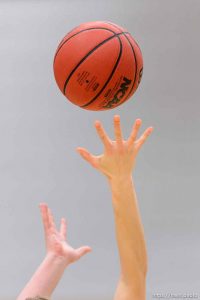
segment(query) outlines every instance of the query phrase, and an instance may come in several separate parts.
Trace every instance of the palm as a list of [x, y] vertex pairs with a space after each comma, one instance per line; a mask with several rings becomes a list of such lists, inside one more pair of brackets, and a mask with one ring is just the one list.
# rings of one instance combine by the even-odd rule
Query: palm
[[103, 143], [104, 147], [104, 154], [97, 156], [93, 155], [83, 148], [77, 148], [78, 152], [82, 155], [83, 158], [89, 162], [92, 166], [96, 168], [109, 178], [122, 176], [125, 174], [131, 174], [135, 161], [136, 156], [139, 150], [149, 135], [152, 131], [152, 127], [147, 128], [138, 140], [137, 135], [141, 124], [141, 120], [137, 119], [134, 125], [131, 133], [128, 139], [126, 140], [123, 139], [120, 125], [120, 120], [119, 116], [114, 116], [114, 122], [115, 140], [113, 141], [110, 139], [104, 130], [100, 122], [98, 121], [95, 122], [95, 126], [98, 134]]
[[68, 244], [66, 240], [66, 221], [63, 217], [61, 220], [60, 230], [58, 231], [56, 228], [53, 216], [51, 212], [51, 211], [46, 204], [40, 204], [41, 213], [44, 227], [46, 245], [47, 253], [53, 253], [57, 256], [65, 258], [66, 262], [67, 263], [71, 263], [77, 260], [82, 256], [92, 250], [89, 246], [84, 246], [77, 249], [75, 249]]
[[70, 246], [67, 242], [65, 237], [63, 237], [61, 233], [56, 230], [52, 229], [54, 230], [51, 230], [46, 238], [46, 247], [48, 252], [52, 252], [58, 254], [56, 255], [61, 256], [68, 257], [69, 261], [74, 260], [75, 257], [76, 259], [76, 250]]

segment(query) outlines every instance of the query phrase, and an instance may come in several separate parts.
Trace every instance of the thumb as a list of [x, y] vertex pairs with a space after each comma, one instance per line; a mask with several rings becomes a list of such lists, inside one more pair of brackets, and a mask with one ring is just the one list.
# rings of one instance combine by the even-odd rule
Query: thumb
[[83, 246], [81, 247], [77, 249], [76, 248], [76, 252], [78, 256], [78, 258], [80, 258], [86, 254], [92, 251], [91, 247], [87, 246]]
[[77, 147], [76, 149], [78, 153], [82, 156], [82, 158], [89, 162], [92, 166], [96, 168], [97, 166], [97, 164], [94, 156], [90, 153], [89, 152], [89, 151], [84, 148], [80, 147]]

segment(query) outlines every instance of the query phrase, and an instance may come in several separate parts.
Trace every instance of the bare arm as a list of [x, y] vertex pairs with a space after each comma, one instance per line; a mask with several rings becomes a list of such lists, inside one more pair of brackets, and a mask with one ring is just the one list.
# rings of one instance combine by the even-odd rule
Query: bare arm
[[84, 246], [77, 249], [73, 249], [66, 241], [66, 222], [63, 217], [61, 221], [60, 231], [57, 230], [54, 221], [53, 216], [50, 210], [46, 204], [40, 204], [41, 213], [44, 227], [46, 245], [47, 253], [45, 258], [31, 279], [27, 284], [18, 297], [17, 300], [24, 300], [30, 298], [34, 298], [38, 296], [45, 298], [50, 298], [53, 292], [61, 278], [65, 270], [69, 264], [76, 261], [85, 254], [92, 250], [89, 246]]
[[95, 122], [96, 129], [104, 145], [104, 154], [97, 156], [92, 155], [84, 148], [77, 148], [78, 152], [94, 167], [104, 174], [107, 178], [112, 192], [112, 201], [114, 213], [116, 233], [120, 259], [121, 272], [119, 281], [114, 300], [145, 300], [145, 290], [147, 267], [147, 255], [143, 229], [140, 217], [134, 185], [132, 175], [132, 171], [135, 165], [136, 156], [139, 150], [151, 132], [153, 128], [149, 127], [140, 138], [136, 140], [137, 134], [141, 124], [141, 119], [136, 120], [132, 131], [128, 140], [123, 140], [120, 124], [120, 117], [115, 115], [114, 119], [115, 141], [111, 141], [104, 130], [100, 122]]
[[112, 192], [112, 200], [114, 211], [116, 234], [120, 258], [121, 272], [120, 281], [116, 292], [115, 299], [118, 300], [145, 299], [145, 285], [147, 269], [147, 256], [144, 235], [137, 202], [133, 181], [130, 175], [120, 180], [112, 180], [110, 184]]

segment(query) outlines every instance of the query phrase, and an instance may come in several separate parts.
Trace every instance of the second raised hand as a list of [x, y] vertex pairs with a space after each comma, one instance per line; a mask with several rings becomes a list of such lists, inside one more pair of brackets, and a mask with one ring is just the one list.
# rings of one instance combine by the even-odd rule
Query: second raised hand
[[61, 229], [57, 230], [51, 210], [49, 208], [46, 203], [40, 203], [40, 209], [44, 228], [46, 247], [47, 255], [53, 255], [62, 259], [66, 264], [66, 266], [69, 264], [74, 262], [81, 258], [82, 256], [91, 251], [91, 248], [87, 246], [83, 246], [79, 248], [75, 249], [72, 247], [67, 243], [66, 234], [67, 229], [66, 222], [66, 221], [63, 217], [61, 220], [60, 228]]
[[77, 150], [83, 158], [91, 164], [95, 168], [105, 175], [108, 179], [121, 178], [131, 175], [135, 164], [135, 160], [138, 153], [140, 149], [154, 128], [152, 127], [147, 128], [139, 138], [137, 138], [138, 132], [142, 123], [142, 119], [136, 119], [129, 137], [126, 141], [123, 137], [120, 124], [120, 116], [115, 114], [114, 119], [114, 126], [115, 140], [111, 140], [108, 136], [103, 127], [100, 121], [95, 121], [95, 126], [98, 134], [104, 146], [104, 153], [98, 156], [93, 155], [86, 149], [81, 147], [77, 147]]

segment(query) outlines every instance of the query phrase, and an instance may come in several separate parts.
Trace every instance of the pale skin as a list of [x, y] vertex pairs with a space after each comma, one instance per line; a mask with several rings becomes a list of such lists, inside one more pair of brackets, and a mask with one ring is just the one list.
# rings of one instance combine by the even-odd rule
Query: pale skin
[[33, 298], [38, 296], [49, 299], [61, 278], [64, 272], [68, 265], [75, 262], [79, 259], [86, 254], [92, 250], [89, 246], [83, 246], [79, 248], [75, 249], [68, 244], [67, 239], [67, 226], [66, 221], [63, 217], [61, 220], [60, 227], [59, 231], [56, 227], [53, 216], [51, 212], [46, 203], [41, 203], [40, 206], [41, 215], [43, 223], [45, 237], [46, 251], [46, 255], [43, 261], [30, 280], [17, 298], [17, 300], [24, 300], [28, 298]]
[[115, 140], [110, 139], [99, 121], [94, 122], [98, 134], [103, 143], [104, 149], [103, 154], [96, 156], [90, 153], [86, 149], [79, 147], [77, 150], [85, 160], [89, 162], [92, 166], [101, 172], [108, 180], [112, 194], [112, 203], [114, 212], [116, 235], [118, 246], [120, 260], [121, 272], [119, 281], [115, 295], [114, 300], [145, 300], [145, 289], [147, 270], [147, 254], [143, 228], [138, 207], [136, 194], [132, 176], [136, 161], [137, 154], [153, 130], [153, 127], [148, 127], [138, 139], [137, 136], [142, 123], [141, 119], [137, 119], [134, 124], [130, 135], [128, 139], [124, 141], [120, 124], [120, 116], [114, 115], [114, 126]]
[[[134, 124], [128, 140], [124, 140], [122, 134], [120, 123], [120, 116], [114, 115], [114, 124], [115, 140], [110, 139], [99, 121], [95, 122], [97, 133], [102, 141], [104, 148], [103, 154], [96, 156], [92, 154], [86, 149], [79, 147], [77, 149], [81, 156], [96, 169], [106, 176], [112, 192], [112, 202], [114, 214], [117, 243], [118, 245], [121, 271], [119, 281], [114, 298], [114, 300], [144, 300], [147, 270], [147, 254], [143, 228], [139, 212], [132, 174], [134, 169], [138, 152], [151, 133], [153, 129], [152, 127], [147, 128], [139, 138], [137, 137], [142, 121], [138, 118]], [[84, 246], [77, 249], [72, 248], [66, 241], [66, 222], [64, 218], [61, 221], [60, 231], [56, 230], [55, 225], [51, 211], [46, 204], [42, 203], [40, 206], [45, 235], [47, 254], [44, 260], [32, 278], [16, 300], [22, 300], [39, 295], [44, 298], [50, 298], [55, 288], [68, 265], [76, 261], [85, 254], [91, 251], [90, 246]]]

